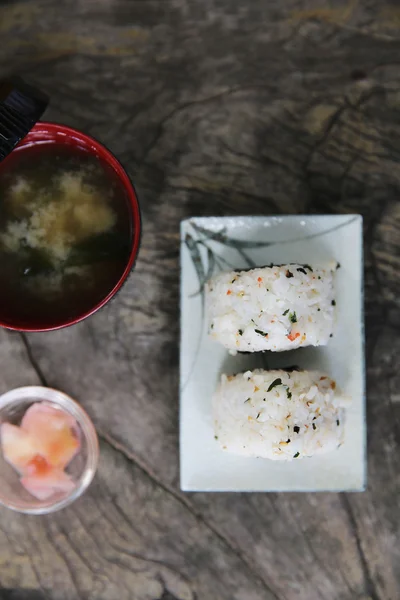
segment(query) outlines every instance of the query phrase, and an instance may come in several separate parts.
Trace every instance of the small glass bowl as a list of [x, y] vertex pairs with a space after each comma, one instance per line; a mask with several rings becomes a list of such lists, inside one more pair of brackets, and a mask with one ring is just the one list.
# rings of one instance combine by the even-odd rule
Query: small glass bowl
[[14, 389], [0, 396], [0, 423], [10, 423], [18, 426], [27, 409], [34, 403], [44, 401], [62, 410], [72, 416], [77, 421], [81, 445], [78, 453], [67, 467], [66, 471], [73, 479], [76, 484], [72, 492], [68, 493], [56, 493], [47, 500], [39, 500], [26, 491], [20, 482], [18, 472], [5, 460], [0, 447], [0, 504], [18, 512], [38, 515], [50, 513], [65, 507], [82, 495], [92, 481], [98, 465], [99, 451], [97, 435], [92, 422], [80, 405], [67, 395], [57, 390], [39, 386], [29, 386]]

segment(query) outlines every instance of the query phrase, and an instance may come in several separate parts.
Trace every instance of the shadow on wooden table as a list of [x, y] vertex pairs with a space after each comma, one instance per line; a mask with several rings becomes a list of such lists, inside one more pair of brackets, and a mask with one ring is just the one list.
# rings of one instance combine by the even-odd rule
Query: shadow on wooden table
[[0, 596], [1, 600], [45, 600], [45, 595], [41, 592], [36, 590], [30, 589], [20, 589], [17, 588], [13, 589], [0, 589]]

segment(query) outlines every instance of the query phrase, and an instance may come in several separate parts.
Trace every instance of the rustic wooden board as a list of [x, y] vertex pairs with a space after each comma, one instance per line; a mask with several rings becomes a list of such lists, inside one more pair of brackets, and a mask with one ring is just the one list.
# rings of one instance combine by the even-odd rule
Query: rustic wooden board
[[[0, 510], [0, 598], [123, 600], [250, 599], [309, 600], [397, 600], [400, 596], [399, 492], [400, 398], [399, 391], [400, 193], [400, 10], [395, 1], [319, 0], [251, 0], [29, 0], [0, 3], [0, 76], [15, 71], [48, 91], [53, 99], [47, 117], [96, 135], [122, 159], [137, 187], [143, 211], [143, 241], [137, 268], [115, 301], [88, 321], [57, 333], [26, 335], [0, 331], [0, 391], [40, 381], [74, 395], [91, 414], [101, 437], [100, 473], [86, 495], [70, 508], [48, 518], [31, 518]], [[369, 439], [369, 490], [362, 494], [182, 494], [178, 487], [178, 411], [179, 221], [191, 215], [359, 212], [364, 215]]]

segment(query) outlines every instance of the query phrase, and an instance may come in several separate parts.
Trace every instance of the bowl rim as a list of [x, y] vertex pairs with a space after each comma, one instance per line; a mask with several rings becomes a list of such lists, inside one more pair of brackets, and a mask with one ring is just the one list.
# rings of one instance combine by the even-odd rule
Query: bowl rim
[[134, 267], [139, 252], [142, 232], [142, 222], [139, 202], [135, 188], [123, 165], [109, 149], [95, 138], [81, 131], [65, 125], [46, 121], [38, 121], [31, 130], [18, 144], [13, 151], [14, 152], [26, 146], [32, 146], [37, 144], [54, 143], [51, 139], [40, 140], [40, 135], [51, 134], [60, 138], [59, 143], [75, 145], [81, 145], [93, 155], [99, 157], [112, 168], [123, 185], [128, 197], [132, 222], [132, 244], [130, 254], [125, 268], [117, 282], [107, 295], [91, 308], [72, 318], [66, 319], [53, 325], [40, 326], [27, 324], [14, 319], [8, 321], [0, 318], [0, 327], [19, 332], [37, 332], [54, 331], [77, 324], [95, 313], [103, 307], [116, 295], [123, 285]]
[[0, 489], [0, 505], [20, 513], [35, 515], [42, 515], [52, 513], [68, 506], [82, 495], [90, 485], [96, 473], [99, 459], [99, 444], [97, 432], [91, 419], [87, 413], [79, 403], [67, 394], [54, 388], [41, 386], [23, 386], [8, 391], [0, 396], [0, 411], [11, 404], [19, 402], [47, 402], [52, 403], [74, 417], [77, 421], [88, 446], [88, 456], [84, 470], [75, 488], [71, 493], [52, 504], [28, 507], [20, 505], [16, 502], [11, 502], [5, 499]]

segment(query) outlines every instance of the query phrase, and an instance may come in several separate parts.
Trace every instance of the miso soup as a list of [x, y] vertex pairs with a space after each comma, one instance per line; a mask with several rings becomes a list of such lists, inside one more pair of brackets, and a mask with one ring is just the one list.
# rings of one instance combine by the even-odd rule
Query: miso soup
[[108, 295], [121, 278], [129, 259], [132, 242], [132, 218], [127, 194], [117, 175], [110, 166], [83, 149], [65, 144], [47, 143], [41, 145], [27, 146], [15, 151], [0, 164], [0, 321], [6, 324], [17, 324], [22, 327], [37, 328], [52, 327], [80, 316], [94, 307]]

